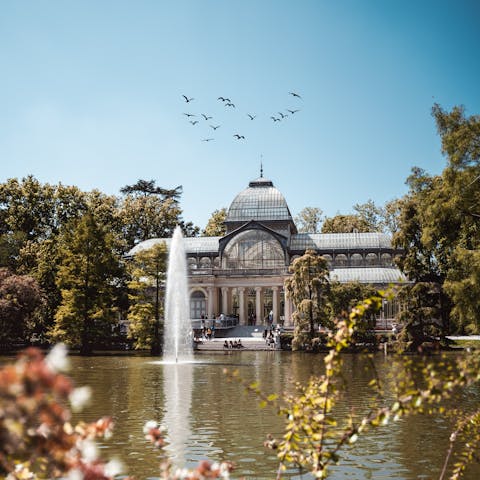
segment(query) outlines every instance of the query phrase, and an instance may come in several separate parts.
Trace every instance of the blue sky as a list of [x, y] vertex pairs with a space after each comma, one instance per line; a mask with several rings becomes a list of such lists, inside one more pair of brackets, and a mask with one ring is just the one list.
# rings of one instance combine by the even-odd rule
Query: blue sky
[[[362, 1], [358, 0], [276, 1], [177, 0], [165, 1], [30, 1], [2, 0], [0, 10], [0, 180], [34, 174], [41, 182], [74, 184], [85, 190], [97, 188], [109, 194], [118, 194], [121, 187], [141, 179], [155, 179], [158, 185], [169, 189], [183, 184], [182, 206], [185, 218], [203, 228], [214, 209], [228, 207], [234, 196], [258, 176], [262, 161], [265, 175], [282, 191], [294, 216], [305, 206], [321, 207], [328, 216], [351, 212], [353, 204], [373, 199], [378, 205], [406, 193], [405, 180], [414, 164], [436, 174], [446, 165], [430, 111], [434, 101], [448, 109], [462, 103], [470, 114], [480, 114], [480, 1]], [[227, 107], [217, 97], [229, 97], [236, 107]], [[196, 114], [191, 125], [184, 113]], [[195, 98], [188, 105], [181, 95]], [[289, 116], [277, 122], [280, 112]], [[291, 96], [289, 92], [301, 94], [301, 99]], [[233, 134], [246, 136], [238, 141]], [[200, 114], [214, 117], [207, 121]], [[286, 110], [301, 110], [292, 115]]]

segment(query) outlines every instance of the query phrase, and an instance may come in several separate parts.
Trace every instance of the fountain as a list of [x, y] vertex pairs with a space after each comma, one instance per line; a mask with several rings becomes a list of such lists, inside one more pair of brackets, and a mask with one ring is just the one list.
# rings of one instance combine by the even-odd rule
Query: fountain
[[167, 276], [165, 314], [164, 349], [163, 358], [165, 362], [188, 362], [192, 360], [193, 353], [192, 340], [192, 332], [189, 308], [189, 302], [187, 282], [187, 274], [186, 257], [182, 232], [180, 227], [176, 226], [170, 246]]

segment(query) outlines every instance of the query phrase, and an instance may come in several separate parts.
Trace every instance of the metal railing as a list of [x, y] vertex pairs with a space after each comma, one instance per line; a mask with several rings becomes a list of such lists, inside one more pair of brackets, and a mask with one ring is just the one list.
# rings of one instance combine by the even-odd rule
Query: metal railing
[[239, 319], [236, 317], [229, 317], [227, 316], [221, 319], [192, 319], [191, 322], [193, 329], [212, 328], [213, 326], [217, 329], [223, 329], [235, 327], [239, 324]]

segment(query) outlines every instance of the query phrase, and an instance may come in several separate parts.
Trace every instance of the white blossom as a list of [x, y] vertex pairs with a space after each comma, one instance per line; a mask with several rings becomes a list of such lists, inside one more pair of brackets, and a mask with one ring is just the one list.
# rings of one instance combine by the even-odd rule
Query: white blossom
[[153, 420], [149, 420], [144, 424], [143, 431], [144, 434], [148, 434], [152, 428], [153, 429], [158, 428], [158, 424], [157, 422]]
[[104, 468], [104, 472], [107, 477], [113, 477], [120, 474], [124, 472], [124, 466], [122, 462], [118, 459], [112, 459], [106, 464]]
[[74, 469], [69, 471], [67, 476], [67, 480], [83, 480], [84, 476], [82, 472], [78, 469]]
[[98, 451], [96, 443], [94, 441], [86, 439], [86, 440], [81, 441], [79, 448], [81, 452], [82, 458], [87, 462], [91, 462], [95, 461], [98, 457]]
[[46, 357], [46, 362], [49, 367], [53, 372], [57, 372], [66, 371], [69, 369], [69, 362], [67, 354], [67, 348], [65, 344], [61, 343], [55, 345]]
[[85, 386], [74, 389], [69, 396], [70, 403], [74, 412], [78, 412], [82, 410], [88, 403], [91, 397], [91, 392], [92, 394], [91, 388], [87, 386]]

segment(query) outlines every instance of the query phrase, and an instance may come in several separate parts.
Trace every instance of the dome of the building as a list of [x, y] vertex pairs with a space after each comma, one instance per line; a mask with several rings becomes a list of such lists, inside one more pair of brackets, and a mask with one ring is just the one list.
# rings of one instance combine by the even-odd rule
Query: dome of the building
[[262, 221], [287, 221], [292, 222], [292, 217], [285, 199], [282, 194], [273, 184], [270, 180], [261, 177], [256, 180], [250, 182], [248, 187], [237, 195], [232, 202], [227, 212], [226, 222], [247, 222], [251, 220]]

